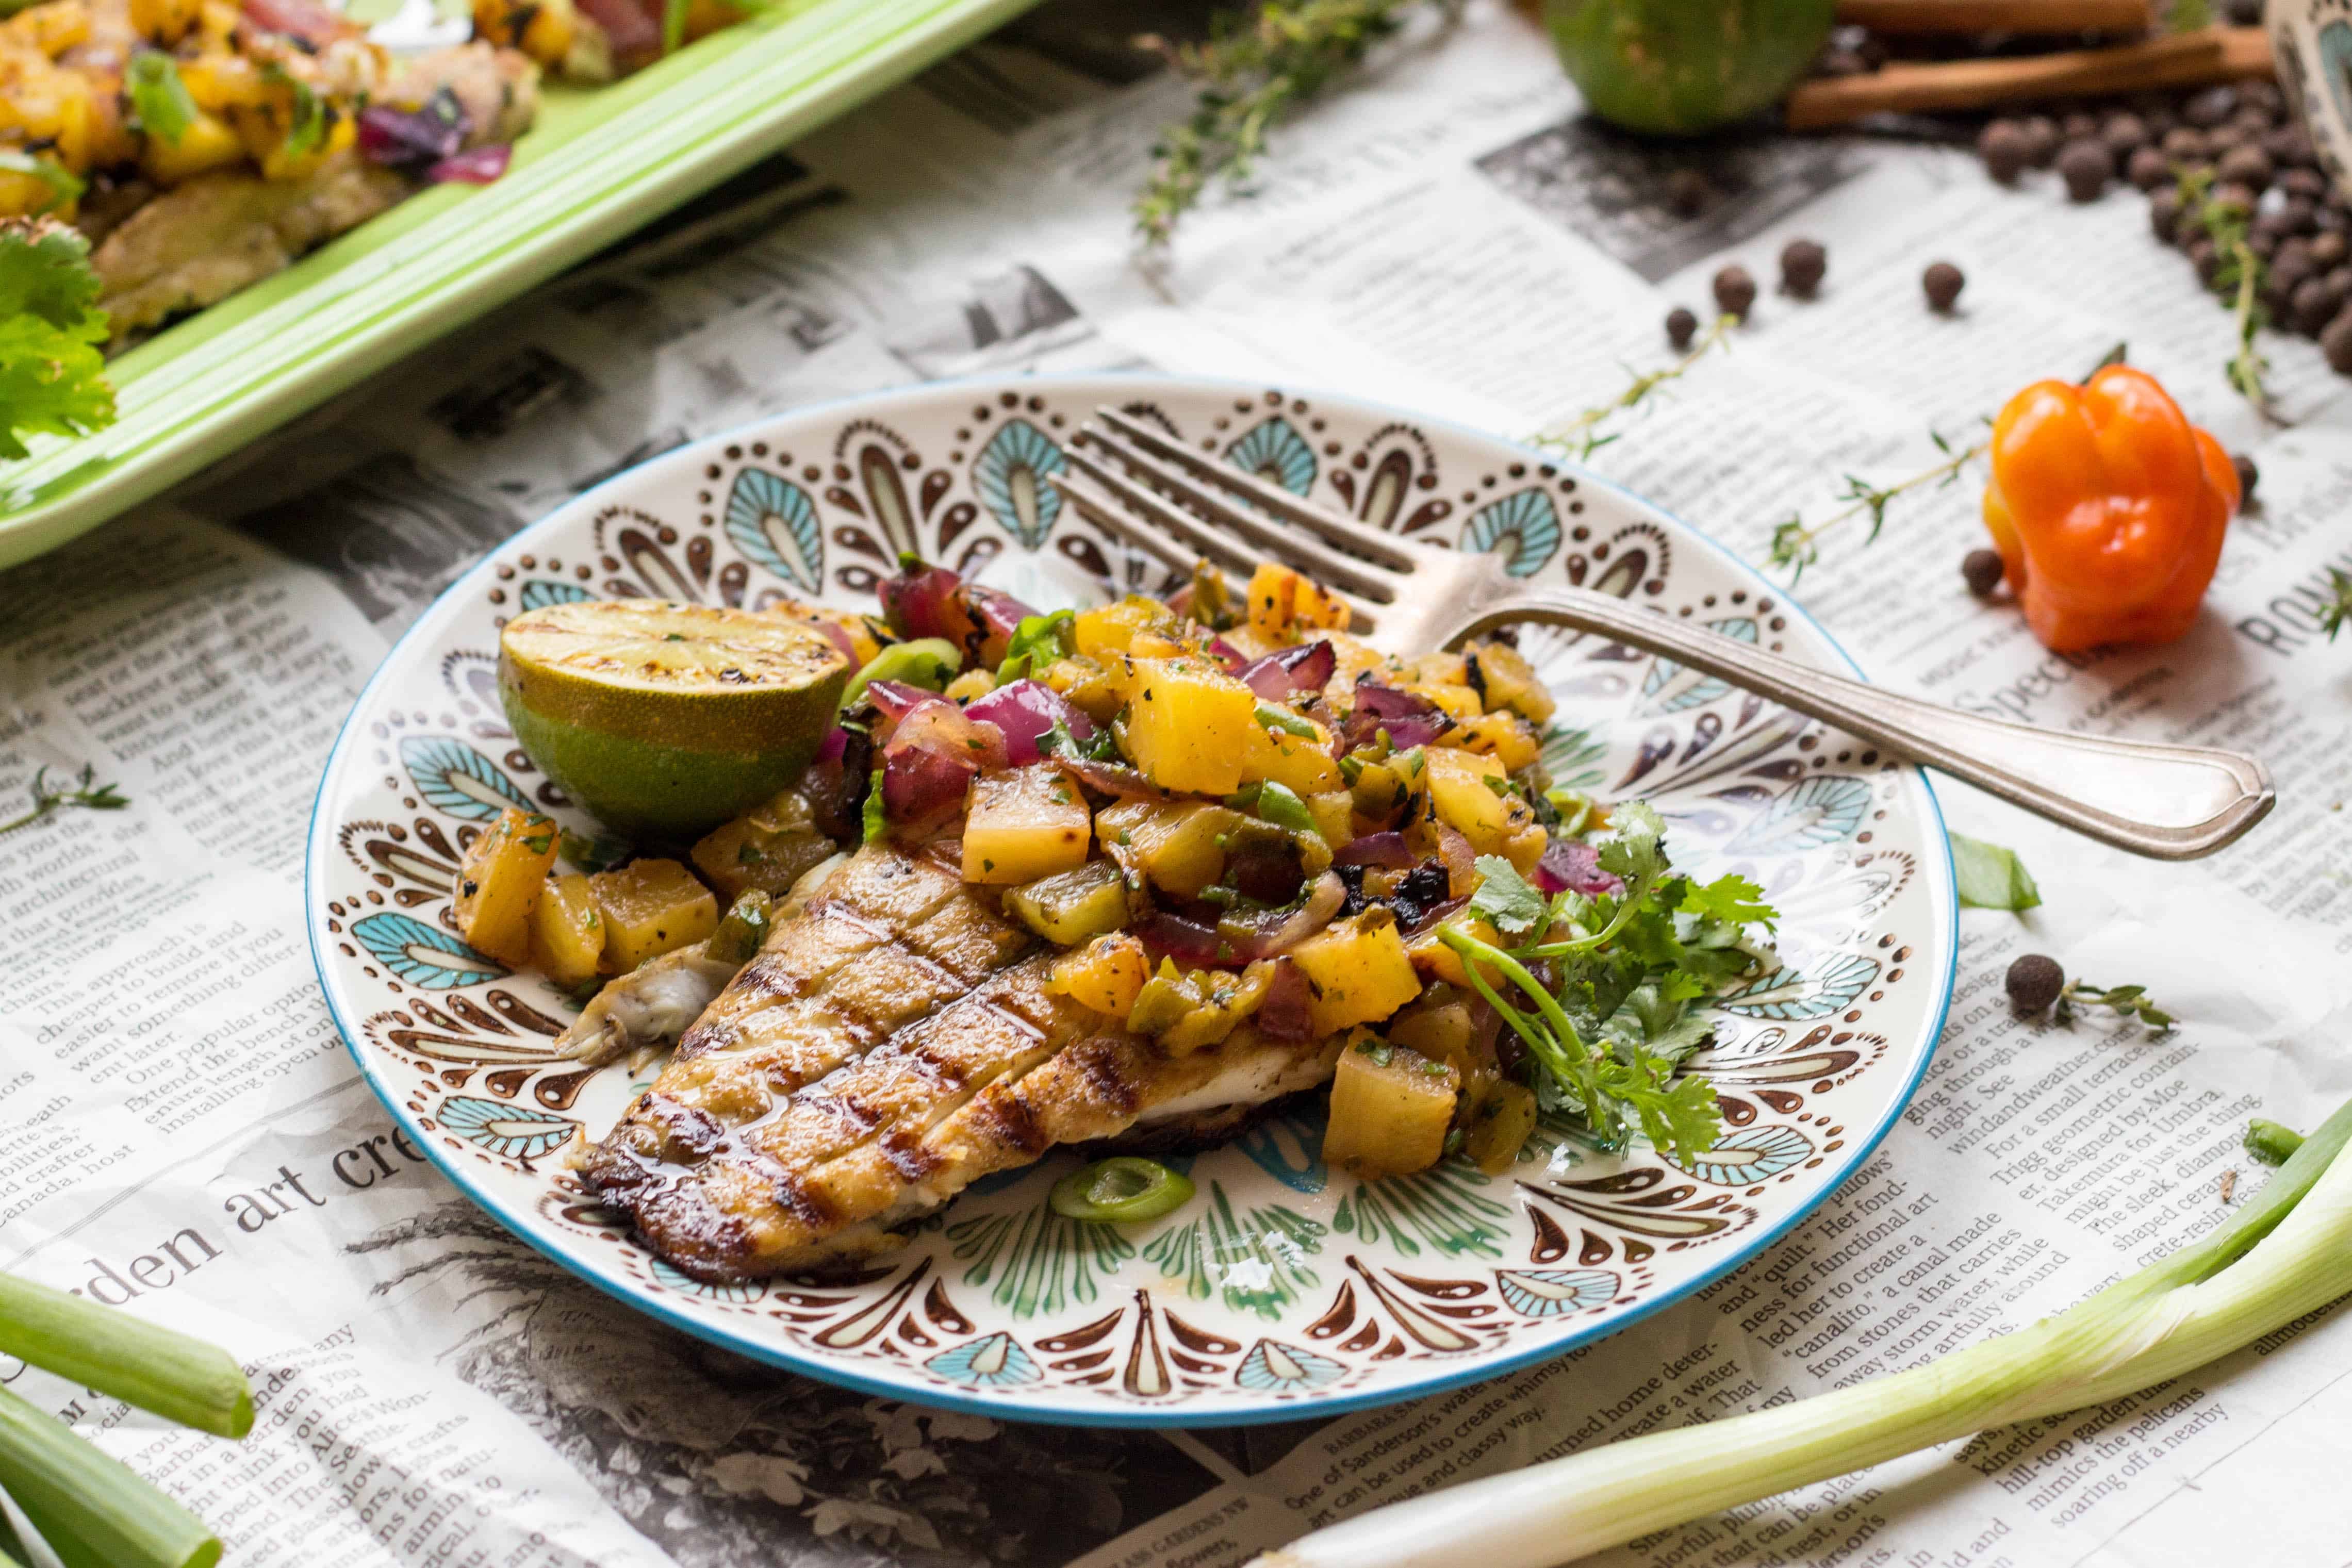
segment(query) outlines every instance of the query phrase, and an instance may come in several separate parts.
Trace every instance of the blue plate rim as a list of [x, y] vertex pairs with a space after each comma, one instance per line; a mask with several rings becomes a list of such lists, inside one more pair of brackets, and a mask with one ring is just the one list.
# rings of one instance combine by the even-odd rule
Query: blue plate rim
[[[1940, 802], [1924, 767], [1909, 763], [1944, 853], [1926, 860], [1946, 952], [1929, 1039], [1906, 1082], [1813, 1197], [1701, 1273], [1616, 1319], [1404, 1385], [1341, 1396], [1296, 1398], [1261, 1410], [1192, 1412], [1181, 1406], [1068, 1409], [1021, 1404], [1016, 1398], [921, 1388], [859, 1373], [852, 1364], [801, 1354], [788, 1345], [738, 1335], [646, 1295], [541, 1240], [512, 1206], [471, 1182], [466, 1168], [428, 1136], [418, 1139], [436, 1169], [514, 1237], [596, 1289], [661, 1323], [762, 1364], [879, 1397], [1033, 1424], [1124, 1428], [1238, 1427], [1318, 1420], [1411, 1401], [1505, 1376], [1611, 1337], [1731, 1276], [1812, 1216], [1867, 1163], [1914, 1099], [1940, 1047], [1956, 987], [1959, 943], [1958, 888]], [[395, 1124], [415, 1132], [412, 1119], [370, 1060], [327, 977], [319, 897], [333, 835], [320, 832], [326, 793], [356, 738], [359, 717], [404, 648], [455, 599], [488, 583], [499, 553], [637, 476], [644, 467], [750, 438], [750, 432], [775, 422], [931, 396], [962, 388], [1127, 382], [1263, 394], [1274, 382], [1138, 371], [1097, 371], [948, 378], [778, 410], [669, 449], [606, 479], [512, 534], [443, 590], [396, 640], [355, 698], [320, 774], [307, 833], [303, 913], [316, 980], [338, 1033], [362, 1077]], [[1285, 382], [1282, 392], [1391, 414], [1423, 426], [1506, 447], [1566, 471], [1668, 521], [1805, 622], [1855, 679], [1867, 678], [1843, 645], [1798, 602], [1711, 535], [1606, 476], [1515, 439], [1375, 399]]]

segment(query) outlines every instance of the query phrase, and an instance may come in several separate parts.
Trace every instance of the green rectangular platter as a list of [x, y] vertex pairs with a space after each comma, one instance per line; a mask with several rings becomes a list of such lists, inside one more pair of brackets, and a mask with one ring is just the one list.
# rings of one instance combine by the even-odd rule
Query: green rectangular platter
[[0, 569], [32, 558], [111, 517], [571, 266], [1024, 10], [1034, 0], [797, 0], [727, 28], [618, 83], [589, 89], [550, 87], [537, 125], [518, 142], [509, 172], [490, 186], [443, 185], [426, 190], [271, 277], [161, 333], [110, 363], [121, 416], [108, 430], [73, 441], [36, 438], [29, 458], [0, 467]]

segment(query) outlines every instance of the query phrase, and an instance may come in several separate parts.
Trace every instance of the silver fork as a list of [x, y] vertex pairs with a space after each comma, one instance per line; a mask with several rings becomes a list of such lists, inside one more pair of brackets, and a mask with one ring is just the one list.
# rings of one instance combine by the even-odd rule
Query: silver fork
[[2146, 856], [2179, 861], [2209, 855], [2236, 840], [2264, 816], [2276, 800], [2269, 772], [2258, 759], [2226, 750], [2050, 731], [1963, 712], [1828, 673], [1600, 592], [1566, 586], [1535, 587], [1508, 578], [1499, 558], [1403, 539], [1302, 500], [1285, 488], [1193, 452], [1149, 423], [1107, 406], [1066, 450], [1072, 469], [1051, 481], [1083, 513], [1173, 571], [1189, 572], [1198, 557], [1246, 574], [1262, 556], [1297, 568], [1339, 594], [1374, 644], [1399, 654], [1450, 646], [1514, 622], [1540, 622], [1602, 635], [1714, 675], [1864, 740], [1938, 768], [2081, 833]]

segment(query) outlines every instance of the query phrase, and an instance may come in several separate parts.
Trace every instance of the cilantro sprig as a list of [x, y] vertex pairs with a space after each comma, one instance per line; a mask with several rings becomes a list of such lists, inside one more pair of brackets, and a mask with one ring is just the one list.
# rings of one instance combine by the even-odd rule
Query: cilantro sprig
[[[1687, 1160], [1712, 1146], [1722, 1128], [1715, 1096], [1704, 1080], [1675, 1078], [1675, 1068], [1710, 1038], [1714, 1025], [1694, 1007], [1727, 981], [1759, 969], [1763, 960], [1748, 937], [1751, 926], [1770, 932], [1777, 917], [1757, 884], [1733, 873], [1702, 883], [1673, 870], [1663, 847], [1664, 823], [1647, 805], [1634, 801], [1612, 811], [1611, 831], [1597, 842], [1600, 866], [1622, 883], [1613, 894], [1565, 892], [1546, 898], [1500, 856], [1480, 856], [1475, 863], [1484, 880], [1465, 910], [1515, 943], [1507, 948], [1484, 939], [1460, 916], [1441, 929], [1441, 939], [1463, 957], [1471, 985], [1517, 1034], [1542, 1070], [1536, 1085], [1543, 1107], [1579, 1115], [1604, 1148], [1622, 1147], [1636, 1128], [1671, 1159]], [[1489, 971], [1507, 983], [1511, 998], [1486, 977]]]
[[108, 318], [96, 307], [101, 286], [89, 261], [87, 240], [73, 229], [44, 220], [0, 223], [0, 458], [19, 459], [29, 455], [22, 437], [34, 433], [68, 436], [84, 435], [114, 423], [115, 406], [100, 348], [109, 335]]

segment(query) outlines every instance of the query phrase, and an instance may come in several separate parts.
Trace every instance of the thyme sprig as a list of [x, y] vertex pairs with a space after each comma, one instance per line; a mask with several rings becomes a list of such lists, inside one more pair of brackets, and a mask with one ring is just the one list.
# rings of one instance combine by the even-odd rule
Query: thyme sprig
[[2145, 1026], [2158, 1032], [2170, 1031], [2176, 1021], [2173, 1016], [2153, 1004], [2144, 986], [2131, 985], [2101, 988], [2080, 979], [2067, 982], [2054, 1004], [2053, 1018], [2060, 1026], [2072, 1029], [2078, 1008], [2095, 1007], [2107, 1009], [2121, 1016], [2135, 1018]]
[[1717, 348], [1729, 349], [1729, 333], [1741, 319], [1734, 313], [1719, 314], [1706, 331], [1676, 363], [1655, 371], [1635, 374], [1626, 368], [1632, 379], [1627, 387], [1610, 402], [1586, 409], [1562, 426], [1534, 435], [1533, 444], [1584, 462], [1596, 452], [1621, 438], [1623, 432], [1598, 434], [1599, 428], [1616, 414], [1635, 409], [1664, 387], [1685, 374], [1697, 361]]
[[2332, 566], [2328, 570], [2331, 601], [2319, 612], [2319, 625], [2326, 633], [2331, 643], [2348, 621], [2352, 622], [2352, 576]]
[[2251, 246], [2250, 214], [2235, 204], [2213, 200], [2214, 176], [2210, 170], [2190, 169], [2180, 174], [2178, 189], [2183, 215], [2200, 229], [2215, 246], [2220, 258], [2213, 286], [2233, 296], [2232, 312], [2237, 327], [2237, 350], [2223, 364], [2225, 379], [2263, 418], [2278, 423], [2265, 379], [2271, 365], [2257, 347], [2257, 331], [2270, 324], [2261, 298], [2266, 278], [2266, 265]]
[[123, 810], [131, 803], [115, 784], [96, 785], [93, 766], [86, 764], [77, 774], [75, 788], [52, 787], [47, 779], [47, 767], [37, 769], [30, 784], [30, 809], [16, 817], [0, 823], [0, 835], [28, 827], [62, 809], [74, 808], [100, 810]]
[[1800, 512], [1775, 527], [1769, 559], [1771, 564], [1789, 570], [1792, 583], [1820, 558], [1820, 539], [1832, 529], [1864, 514], [1870, 518], [1865, 544], [1874, 541], [1884, 528], [1889, 506], [1901, 496], [1926, 486], [1945, 487], [1958, 482], [1968, 464], [1988, 451], [1989, 438], [1960, 446], [1933, 430], [1929, 436], [1945, 460], [1924, 471], [1887, 486], [1876, 486], [1850, 473], [1844, 476], [1844, 487], [1835, 498], [1848, 504], [1817, 524], [1807, 524]]
[[1155, 170], [1133, 204], [1139, 236], [1150, 246], [1165, 246], [1182, 214], [1199, 203], [1212, 182], [1222, 179], [1232, 188], [1245, 186], [1266, 147], [1268, 129], [1286, 113], [1359, 65], [1374, 45], [1399, 31], [1411, 9], [1433, 2], [1453, 15], [1463, 0], [1266, 0], [1251, 14], [1220, 13], [1205, 42], [1178, 45], [1148, 34], [1135, 42], [1201, 84], [1196, 107], [1189, 118], [1168, 126], [1154, 149]]

